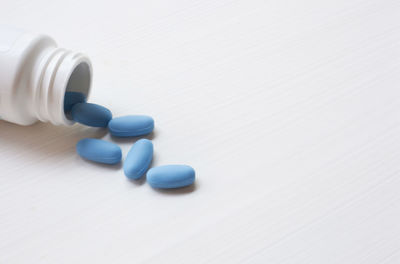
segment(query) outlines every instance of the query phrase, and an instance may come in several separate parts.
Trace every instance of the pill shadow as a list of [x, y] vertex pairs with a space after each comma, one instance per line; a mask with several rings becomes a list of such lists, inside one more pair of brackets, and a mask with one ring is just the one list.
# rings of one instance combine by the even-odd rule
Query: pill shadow
[[127, 178], [128, 181], [132, 184], [139, 186], [141, 186], [146, 183], [146, 177], [145, 175], [143, 176], [139, 179], [131, 179]]
[[11, 154], [20, 156], [27, 159], [31, 159], [37, 162], [52, 162], [55, 158], [59, 159], [73, 157], [71, 156], [76, 155], [75, 148], [76, 143], [81, 139], [86, 137], [101, 138], [107, 133], [107, 130], [102, 128], [95, 128], [87, 127], [76, 124], [72, 126], [55, 126], [51, 124], [38, 122], [29, 126], [21, 126], [0, 120], [0, 144], [3, 150], [9, 149]]
[[105, 164], [92, 161], [82, 158], [81, 158], [86, 164], [90, 164], [92, 166], [97, 167], [103, 169], [118, 171], [120, 171], [123, 165], [122, 166], [122, 161], [116, 164]]
[[199, 188], [199, 186], [198, 182], [194, 182], [193, 184], [182, 188], [167, 189], [163, 189], [153, 188], [153, 190], [163, 195], [182, 195], [191, 193], [195, 191]]
[[111, 140], [115, 143], [120, 144], [126, 143], [130, 143], [132, 144], [141, 139], [145, 139], [152, 140], [156, 137], [156, 131], [154, 131], [150, 133], [150, 134], [142, 136], [130, 137], [118, 137], [111, 135], [110, 136]]

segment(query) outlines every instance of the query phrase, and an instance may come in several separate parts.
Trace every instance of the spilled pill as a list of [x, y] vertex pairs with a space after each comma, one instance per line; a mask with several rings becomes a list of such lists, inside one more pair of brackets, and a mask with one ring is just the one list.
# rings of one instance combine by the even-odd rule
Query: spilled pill
[[79, 141], [76, 145], [76, 150], [79, 155], [84, 158], [92, 161], [101, 163], [110, 164], [115, 164], [120, 162], [122, 155], [121, 150], [119, 146], [113, 143], [106, 141], [98, 139], [90, 138], [86, 138]]
[[131, 179], [138, 179], [142, 177], [149, 167], [153, 157], [153, 145], [151, 141], [146, 139], [141, 139], [134, 143], [127, 155], [124, 161], [123, 169], [126, 176]]
[[195, 172], [193, 168], [189, 166], [185, 165], [166, 165], [152, 168], [148, 171], [146, 176], [147, 178], [147, 182], [154, 188], [160, 188], [164, 189], [184, 187], [190, 185], [194, 182], [195, 178]]
[[148, 134], [152, 132], [154, 128], [154, 120], [150, 116], [140, 115], [129, 115], [127, 116], [117, 117], [112, 119], [108, 124], [108, 128], [110, 132], [113, 136], [122, 137], [139, 136]]
[[107, 127], [108, 123], [112, 119], [112, 115], [111, 111], [104, 107], [100, 105], [89, 103], [77, 103], [72, 107], [71, 114], [73, 120], [80, 123], [88, 126], [97, 127]]
[[78, 92], [74, 92], [70, 91], [71, 92], [66, 92], [64, 96], [64, 111], [65, 113], [69, 113], [74, 105], [78, 103], [81, 103], [86, 102], [86, 96], [82, 93]]

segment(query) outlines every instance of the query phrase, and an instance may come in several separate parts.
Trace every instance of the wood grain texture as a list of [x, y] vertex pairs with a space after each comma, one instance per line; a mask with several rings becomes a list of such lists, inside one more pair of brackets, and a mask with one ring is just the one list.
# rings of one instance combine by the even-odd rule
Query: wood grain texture
[[94, 67], [94, 81], [91, 100], [111, 108], [115, 116], [127, 114], [150, 114], [156, 119], [156, 130], [152, 136], [155, 148], [154, 165], [185, 163], [196, 168], [198, 179], [194, 187], [166, 192], [153, 190], [144, 181], [132, 182], [125, 178], [120, 166], [101, 166], [81, 160], [75, 153], [75, 143], [85, 136], [117, 141], [126, 154], [135, 139], [113, 139], [104, 131], [76, 125], [72, 127], [56, 127], [46, 124], [23, 127], [0, 122], [0, 263], [323, 263], [400, 263], [400, 4], [399, 0], [271, 1], [196, 0], [148, 1], [82, 1], [16, 0], [1, 4], [0, 22], [48, 34], [54, 37], [62, 47], [85, 52], [91, 57]]

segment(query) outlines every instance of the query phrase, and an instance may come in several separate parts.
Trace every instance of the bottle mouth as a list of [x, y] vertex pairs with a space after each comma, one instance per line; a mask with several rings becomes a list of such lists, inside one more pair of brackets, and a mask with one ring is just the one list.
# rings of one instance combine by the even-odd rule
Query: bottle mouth
[[64, 110], [64, 99], [67, 92], [75, 92], [83, 95], [87, 99], [90, 93], [92, 78], [92, 67], [89, 59], [83, 54], [58, 48], [51, 48], [46, 50], [37, 68], [37, 79], [34, 80], [35, 88], [34, 105], [38, 105], [35, 109], [36, 117], [43, 122], [50, 122], [55, 125], [71, 125], [75, 123]]
[[72, 57], [70, 62], [66, 61], [65, 62], [68, 66], [65, 67], [70, 69], [69, 70], [68, 74], [64, 75], [68, 78], [66, 78], [63, 85], [64, 89], [61, 89], [63, 95], [59, 98], [62, 100], [58, 102], [58, 113], [62, 114], [58, 116], [62, 118], [61, 119], [63, 124], [70, 125], [74, 123], [74, 122], [69, 114], [65, 112], [64, 108], [65, 98], [66, 93], [73, 92], [82, 94], [86, 100], [89, 96], [91, 86], [92, 70], [91, 63], [87, 57], [83, 55], [78, 53]]
[[83, 54], [61, 49], [57, 49], [52, 52], [42, 80], [42, 89], [41, 94], [43, 101], [40, 112], [39, 119], [43, 121], [49, 121], [56, 125], [71, 125], [75, 123], [68, 114], [64, 110], [64, 99], [67, 92], [74, 92], [81, 93], [87, 99], [90, 92], [92, 76], [92, 67], [89, 59]]
[[[68, 123], [72, 120], [72, 118], [69, 113], [70, 109], [66, 109], [71, 107], [67, 105], [68, 95], [75, 94], [80, 95], [79, 99], [83, 99], [80, 101], [86, 101], [89, 95], [91, 84], [91, 65], [87, 62], [81, 60], [74, 68], [68, 79], [64, 94], [63, 101], [63, 109], [65, 117]], [[75, 103], [80, 102], [79, 100]]]

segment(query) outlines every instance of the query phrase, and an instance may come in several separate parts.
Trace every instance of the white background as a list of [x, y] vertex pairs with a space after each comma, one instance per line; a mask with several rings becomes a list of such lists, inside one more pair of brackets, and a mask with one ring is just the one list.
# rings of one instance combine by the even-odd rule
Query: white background
[[1, 0], [0, 23], [49, 34], [63, 47], [87, 53], [94, 64], [94, 79], [91, 100], [110, 108], [116, 116], [130, 114], [149, 114], [156, 120], [156, 130], [151, 137], [155, 146], [154, 165], [185, 163], [197, 169], [196, 186], [174, 191], [156, 191], [144, 181], [132, 182], [126, 179], [120, 166], [102, 166], [82, 160], [75, 152], [75, 143], [83, 137], [96, 137], [117, 142], [126, 154], [135, 139], [111, 139], [105, 131], [81, 126], [61, 127], [41, 123], [26, 128], [0, 121], [0, 263], [304, 263], [400, 263], [400, 2], [396, 0], [308, 0], [266, 1], [203, 0], [99, 1]]

